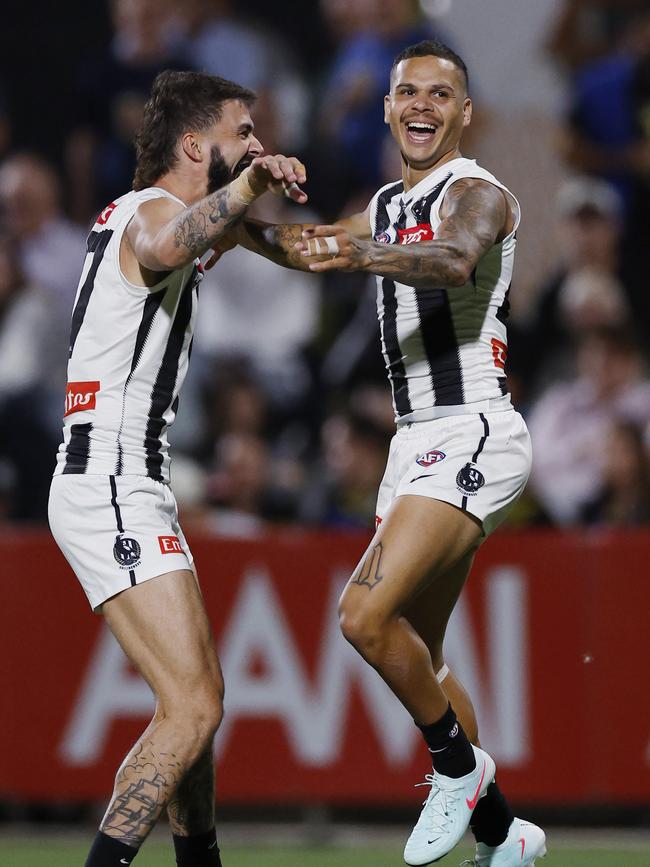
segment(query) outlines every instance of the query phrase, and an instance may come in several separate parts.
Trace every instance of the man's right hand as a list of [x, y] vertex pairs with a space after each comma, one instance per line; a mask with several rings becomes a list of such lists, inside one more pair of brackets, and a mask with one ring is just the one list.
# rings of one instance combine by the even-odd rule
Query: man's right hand
[[280, 154], [257, 157], [231, 184], [233, 191], [248, 203], [268, 191], [281, 195], [286, 195], [293, 201], [303, 205], [307, 200], [307, 195], [298, 185], [306, 183], [306, 172], [305, 167], [296, 157], [287, 157]]

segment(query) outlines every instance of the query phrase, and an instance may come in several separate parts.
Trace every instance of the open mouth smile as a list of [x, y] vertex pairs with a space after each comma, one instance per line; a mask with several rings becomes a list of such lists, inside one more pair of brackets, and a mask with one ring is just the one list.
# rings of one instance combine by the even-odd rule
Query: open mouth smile
[[405, 124], [407, 136], [407, 139], [414, 144], [427, 144], [433, 141], [438, 128], [435, 124], [422, 121], [412, 121]]

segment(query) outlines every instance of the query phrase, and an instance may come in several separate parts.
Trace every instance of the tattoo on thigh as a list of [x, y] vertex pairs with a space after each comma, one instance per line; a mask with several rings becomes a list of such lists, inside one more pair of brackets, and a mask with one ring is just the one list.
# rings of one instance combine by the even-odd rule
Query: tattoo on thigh
[[380, 574], [381, 559], [383, 550], [382, 543], [378, 542], [376, 545], [369, 549], [350, 581], [359, 585], [367, 585], [371, 591], [384, 577]]
[[141, 743], [119, 771], [116, 783], [116, 793], [100, 826], [102, 831], [128, 845], [139, 847], [153, 826], [168, 799], [178, 784], [181, 776], [181, 765], [172, 753], [161, 753], [156, 756], [149, 743], [145, 745]]

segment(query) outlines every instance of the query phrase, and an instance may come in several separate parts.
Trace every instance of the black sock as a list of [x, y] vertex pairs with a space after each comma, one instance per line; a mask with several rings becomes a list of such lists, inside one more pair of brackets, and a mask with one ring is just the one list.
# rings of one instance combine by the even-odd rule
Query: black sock
[[130, 864], [137, 854], [139, 850], [118, 840], [98, 831], [91, 848], [85, 863], [85, 867], [121, 867], [119, 865]]
[[185, 836], [173, 835], [177, 867], [223, 867], [220, 858], [220, 852], [217, 842], [216, 832], [213, 827], [210, 831], [199, 835]]
[[508, 803], [495, 782], [492, 782], [487, 789], [485, 794], [479, 801], [473, 812], [470, 822], [471, 829], [477, 842], [481, 842], [493, 847], [503, 843], [506, 838], [511, 824], [514, 819], [514, 815]]
[[441, 719], [429, 725], [418, 725], [423, 735], [432, 756], [432, 763], [435, 771], [449, 777], [458, 778], [471, 772], [476, 766], [476, 761], [472, 747], [463, 730], [450, 704], [447, 710]]

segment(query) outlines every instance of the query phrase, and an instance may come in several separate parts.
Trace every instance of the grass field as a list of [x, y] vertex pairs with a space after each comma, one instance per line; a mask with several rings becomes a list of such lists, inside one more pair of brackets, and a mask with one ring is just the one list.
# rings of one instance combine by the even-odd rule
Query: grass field
[[[343, 848], [283, 848], [269, 846], [262, 848], [234, 847], [223, 853], [225, 867], [400, 867], [403, 863], [400, 849], [394, 846], [378, 848], [367, 847]], [[0, 837], [0, 863], [5, 867], [80, 867], [83, 863], [87, 850], [85, 845], [60, 841], [42, 841], [38, 843], [14, 841], [3, 841]], [[537, 862], [538, 867], [648, 867], [650, 863], [650, 849], [643, 851], [628, 848], [614, 849], [583, 849], [559, 843], [555, 846], [550, 838], [552, 849], [544, 860]], [[134, 863], [138, 867], [175, 867], [171, 846], [150, 841], [143, 849]], [[471, 849], [462, 846], [438, 863], [452, 867], [457, 867], [464, 858], [470, 857]]]

